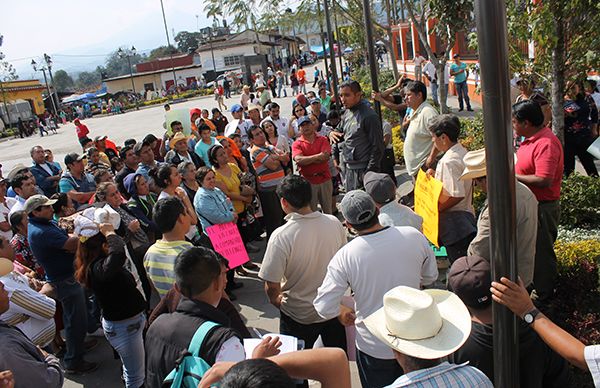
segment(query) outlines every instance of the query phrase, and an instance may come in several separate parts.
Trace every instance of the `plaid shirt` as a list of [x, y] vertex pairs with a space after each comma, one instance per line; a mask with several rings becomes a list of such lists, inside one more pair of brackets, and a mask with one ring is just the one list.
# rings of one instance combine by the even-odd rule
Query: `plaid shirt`
[[393, 383], [386, 388], [414, 387], [425, 388], [493, 388], [492, 383], [483, 372], [465, 363], [461, 364], [451, 364], [446, 361], [434, 367], [410, 372], [400, 377]]

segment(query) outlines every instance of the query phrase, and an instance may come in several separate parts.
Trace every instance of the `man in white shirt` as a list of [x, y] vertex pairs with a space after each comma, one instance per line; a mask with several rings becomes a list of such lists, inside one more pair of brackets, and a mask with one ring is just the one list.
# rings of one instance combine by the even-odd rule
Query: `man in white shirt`
[[243, 143], [248, 145], [249, 143], [247, 132], [249, 125], [244, 118], [244, 112], [242, 106], [238, 104], [236, 104], [231, 107], [230, 111], [233, 117], [233, 119], [227, 125], [224, 130], [224, 135], [227, 137], [235, 133], [240, 135]]
[[288, 132], [289, 122], [287, 118], [280, 117], [280, 107], [277, 103], [273, 102], [269, 104], [266, 107], [269, 112], [269, 116], [261, 121], [261, 127], [263, 123], [268, 117], [272, 121], [276, 128], [278, 136], [287, 136]]
[[320, 334], [325, 347], [335, 347], [346, 348], [345, 328], [336, 317], [329, 319], [322, 318], [316, 311], [313, 304], [318, 288], [322, 283], [326, 273], [328, 264], [337, 251], [346, 243], [346, 230], [336, 217], [311, 210], [311, 184], [304, 178], [297, 175], [289, 175], [277, 186], [277, 193], [280, 198], [281, 207], [286, 214], [286, 223], [275, 230], [269, 240], [259, 275], [265, 282], [265, 289], [270, 302], [281, 311], [280, 333], [294, 336], [305, 340], [305, 348], [310, 349]]
[[421, 216], [417, 214], [408, 207], [401, 204], [396, 201], [396, 186], [389, 176], [386, 174], [371, 172], [366, 172], [364, 179], [364, 184], [365, 190], [371, 197], [375, 201], [376, 205], [379, 210], [379, 223], [383, 226], [409, 226], [413, 227], [419, 231], [422, 231], [422, 224], [423, 220]]
[[[429, 80], [431, 89], [431, 95], [435, 105], [438, 106], [439, 104], [439, 95], [438, 90], [439, 86], [439, 82], [436, 69], [434, 65], [431, 61], [428, 61], [423, 69], [423, 73], [425, 77]], [[448, 63], [446, 63], [445, 68], [444, 78], [444, 82], [446, 86], [446, 91], [448, 91], [449, 80], [450, 76]], [[438, 54], [434, 54], [437, 58], [438, 58]]]
[[[382, 307], [384, 294], [391, 289], [401, 285], [417, 288], [433, 283], [438, 277], [437, 265], [433, 251], [425, 237], [413, 227], [383, 227], [378, 220], [378, 211], [375, 203], [365, 191], [355, 190], [347, 193], [342, 200], [340, 208], [348, 226], [357, 231], [358, 236], [339, 250], [330, 262], [323, 284], [319, 288], [314, 304], [316, 311], [324, 318], [330, 319], [340, 315], [340, 301], [349, 288], [353, 290], [356, 309], [356, 334], [357, 362], [362, 385], [366, 387], [381, 387], [391, 383], [403, 372], [395, 360], [391, 349], [368, 331], [363, 322], [365, 318]], [[342, 311], [342, 322], [352, 321], [350, 312]]]
[[419, 53], [417, 53], [413, 60], [414, 64], [414, 70], [415, 80], [420, 81], [421, 81], [422, 77], [422, 64], [427, 60]]

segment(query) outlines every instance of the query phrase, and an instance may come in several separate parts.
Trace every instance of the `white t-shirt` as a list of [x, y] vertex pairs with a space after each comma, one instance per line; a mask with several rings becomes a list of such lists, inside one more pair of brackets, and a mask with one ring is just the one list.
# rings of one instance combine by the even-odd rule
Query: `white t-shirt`
[[[15, 198], [5, 197], [5, 203], [0, 202], [0, 222], [9, 221], [9, 215], [12, 208], [17, 202]], [[10, 241], [13, 235], [12, 231], [10, 230], [5, 232], [0, 230], [0, 235], [6, 239]]]
[[[392, 136], [392, 126], [389, 122], [384, 120], [382, 125], [383, 135], [388, 135]], [[386, 149], [393, 149], [393, 143], [391, 139], [390, 140], [389, 144], [386, 145]]]
[[41, 167], [51, 176], [54, 175], [52, 171], [48, 165], [46, 164], [48, 163], [43, 163], [41, 164], [37, 164]]
[[[190, 225], [190, 227], [188, 231], [185, 235], [190, 241], [194, 238], [197, 232], [197, 226], [195, 225]], [[157, 201], [161, 199], [168, 198], [172, 196], [165, 191], [161, 191], [161, 192], [158, 197]]]
[[423, 220], [421, 216], [417, 214], [408, 207], [395, 201], [392, 201], [382, 206], [379, 210], [379, 221], [382, 226], [409, 226], [413, 227], [419, 231], [422, 231], [422, 224]]
[[313, 302], [317, 294], [317, 289], [323, 282], [330, 260], [347, 241], [344, 227], [336, 217], [318, 212], [314, 212], [306, 215], [295, 213], [288, 214], [285, 218], [287, 223], [276, 229], [270, 237], [259, 274], [260, 279], [276, 283], [281, 282], [283, 296], [281, 311], [296, 321], [302, 324], [309, 324], [325, 321], [315, 310]]
[[288, 131], [289, 122], [287, 118], [280, 117], [276, 120], [275, 121], [272, 117], [268, 116], [268, 117], [262, 120], [260, 124], [262, 126], [265, 120], [269, 119], [274, 123], [277, 130], [277, 132], [279, 136], [283, 135], [287, 137]]
[[443, 183], [443, 189], [449, 196], [456, 197], [464, 197], [461, 201], [446, 211], [466, 211], [474, 213], [472, 202], [472, 179], [463, 180], [459, 180], [464, 170], [464, 164], [463, 159], [467, 151], [460, 143], [456, 143], [455, 145], [445, 152], [444, 156], [440, 159], [436, 167], [435, 178]]
[[590, 346], [586, 346], [584, 349], [584, 356], [590, 372], [592, 376], [594, 383], [594, 387], [600, 387], [600, 345], [594, 345]]
[[414, 58], [413, 63], [414, 61], [415, 66], [419, 66], [423, 64], [422, 63], [426, 61], [426, 60], [423, 56], [419, 55], [416, 55], [418, 56]]
[[330, 262], [323, 283], [318, 290], [313, 306], [323, 318], [331, 319], [339, 315], [341, 300], [349, 287], [353, 290], [356, 309], [356, 345], [359, 350], [373, 357], [381, 359], [394, 359], [391, 348], [372, 335], [363, 323], [364, 319], [382, 307], [384, 294], [393, 288], [401, 285], [416, 288], [433, 283], [438, 277], [437, 263], [433, 252], [427, 240], [422, 234], [412, 227], [388, 227], [377, 232], [357, 237], [339, 250]]

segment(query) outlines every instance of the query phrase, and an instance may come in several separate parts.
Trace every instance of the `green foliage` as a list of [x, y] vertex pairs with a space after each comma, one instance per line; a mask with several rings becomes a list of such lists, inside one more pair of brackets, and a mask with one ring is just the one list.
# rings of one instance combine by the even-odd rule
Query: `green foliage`
[[76, 87], [79, 89], [86, 89], [98, 86], [101, 82], [101, 77], [98, 71], [89, 72], [85, 71], [80, 73], [79, 74], [76, 83]]
[[561, 211], [560, 224], [568, 228], [579, 227], [595, 228], [600, 227], [600, 180], [595, 177], [584, 176], [577, 173], [573, 173], [567, 178], [563, 180], [561, 191]]
[[[177, 54], [181, 52], [176, 48], [172, 46], [160, 46], [150, 51], [147, 60], [152, 60], [160, 58], [169, 56], [171, 54]], [[190, 52], [186, 50], [182, 52]], [[197, 48], [197, 43], [195, 48], [193, 49]]]
[[485, 147], [484, 136], [484, 130], [483, 115], [479, 112], [475, 117], [471, 118], [465, 118], [461, 119], [461, 133], [459, 139], [459, 141], [467, 150], [472, 151], [480, 149]]
[[17, 80], [18, 76], [15, 69], [12, 64], [5, 60], [5, 54], [0, 51], [0, 82], [11, 81]]
[[403, 148], [404, 144], [402, 139], [401, 126], [397, 125], [392, 128], [392, 142], [396, 163], [401, 164], [405, 164], [403, 153]]
[[[174, 37], [177, 47], [178, 51], [184, 53], [188, 53], [193, 51], [198, 48], [198, 43], [201, 39], [201, 35], [199, 32], [195, 32], [181, 31]], [[152, 52], [150, 55], [152, 56]]]
[[53, 73], [54, 85], [55, 89], [59, 92], [63, 92], [73, 90], [75, 83], [73, 79], [66, 71], [61, 69]]
[[[130, 73], [130, 69], [127, 57], [120, 58], [118, 49], [114, 51], [107, 57], [104, 68], [102, 70], [106, 72], [107, 77], [114, 77], [128, 74]], [[144, 61], [147, 59], [145, 55], [141, 55], [137, 53], [128, 57], [132, 67], [131, 70], [135, 72], [135, 65]]]

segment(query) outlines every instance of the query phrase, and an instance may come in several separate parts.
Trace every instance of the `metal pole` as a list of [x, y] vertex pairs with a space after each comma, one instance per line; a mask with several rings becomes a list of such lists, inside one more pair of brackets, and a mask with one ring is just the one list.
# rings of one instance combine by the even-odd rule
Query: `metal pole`
[[[339, 103], [338, 92], [338, 83], [337, 72], [335, 63], [335, 59], [334, 40], [329, 11], [329, 7], [328, 0], [323, 0], [324, 4], [324, 11], [325, 15], [327, 32], [328, 36], [329, 44], [330, 56], [331, 64], [332, 82], [334, 98], [337, 104]], [[338, 47], [339, 50], [339, 44]]]
[[212, 35], [210, 38], [209, 36], [209, 41], [211, 50], [211, 54], [213, 67], [213, 71], [215, 75], [215, 79], [216, 77], [216, 67], [214, 55], [214, 52], [212, 40]]
[[53, 99], [47, 79], [46, 73], [46, 69], [44, 68], [40, 69], [43, 73], [44, 78], [49, 98], [50, 98], [53, 110], [54, 110], [55, 116], [58, 116], [58, 114], [54, 99]]
[[135, 100], [136, 110], [139, 110], [139, 105], [138, 98], [135, 87], [133, 74], [132, 71], [132, 67], [129, 54], [127, 54], [127, 59], [130, 72], [130, 76], [132, 87], [133, 92]]
[[[163, 0], [160, 0], [163, 19], [167, 42], [167, 47], [170, 48], [170, 42], [168, 30], [165, 13], [163, 4]], [[175, 69], [173, 59], [172, 49], [171, 51], [170, 56], [170, 60], [173, 74], [174, 86], [176, 91], [177, 89], [177, 82]]]
[[[502, 275], [516, 281], [517, 276], [516, 245], [515, 179], [512, 145], [511, 110], [507, 39], [506, 9], [504, 0], [476, 0], [475, 5], [483, 102], [486, 154], [488, 198], [491, 226], [491, 247], [492, 279], [498, 280]], [[493, 339], [495, 386], [501, 388], [519, 388], [519, 369], [517, 317], [504, 306], [493, 302], [493, 317], [494, 335]]]
[[327, 77], [328, 69], [328, 64], [327, 60], [326, 47], [324, 37], [324, 33], [323, 26], [320, 2], [321, 1], [317, 0], [317, 7], [319, 23], [321, 40], [322, 44], [323, 54], [324, 63], [325, 67], [325, 77]]
[[6, 113], [6, 118], [7, 116], [8, 123], [6, 123], [9, 128], [12, 127], [11, 118], [10, 120], [10, 115], [7, 104], [5, 91], [3, 85], [3, 83], [0, 79], [0, 93], [2, 93], [3, 103]]
[[[378, 78], [377, 61], [375, 55], [374, 44], [374, 40], [372, 26], [371, 12], [370, 7], [369, 0], [363, 0], [363, 11], [364, 19], [366, 30], [366, 41], [370, 71], [372, 90], [375, 92], [379, 92]], [[374, 103], [375, 109], [380, 119], [382, 118], [380, 102], [376, 101]]]

